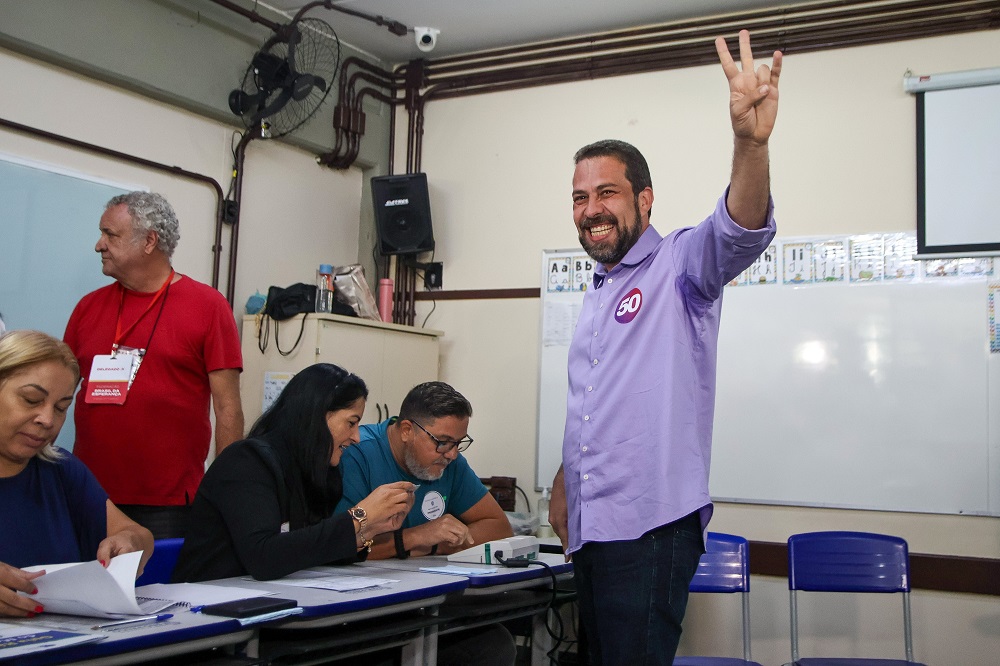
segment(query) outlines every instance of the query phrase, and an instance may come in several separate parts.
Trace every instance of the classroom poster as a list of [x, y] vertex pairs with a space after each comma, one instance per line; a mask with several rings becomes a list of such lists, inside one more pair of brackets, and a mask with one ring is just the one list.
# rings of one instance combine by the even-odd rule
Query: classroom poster
[[885, 249], [883, 236], [874, 234], [863, 236], [855, 236], [850, 238], [849, 243], [850, 269], [850, 282], [868, 282], [879, 281], [883, 279], [885, 264]]
[[751, 285], [778, 284], [778, 272], [779, 258], [776, 244], [772, 243], [755, 261], [747, 270], [747, 283]]
[[991, 283], [989, 287], [988, 305], [990, 340], [990, 349], [991, 353], [1000, 353], [1000, 333], [997, 319], [998, 309], [1000, 306], [1000, 283]]
[[569, 291], [571, 290], [572, 275], [571, 276], [572, 257], [568, 256], [557, 256], [548, 258], [546, 282], [546, 291], [550, 293]]
[[784, 265], [783, 278], [785, 284], [800, 284], [813, 282], [813, 244], [809, 242], [792, 242], [783, 244], [782, 256]]
[[829, 240], [813, 244], [814, 278], [816, 282], [841, 282], [845, 280], [847, 259], [846, 243], [842, 240]]
[[913, 258], [917, 251], [917, 244], [916, 237], [912, 234], [901, 233], [884, 235], [884, 280], [906, 280], [916, 278], [919, 267], [919, 261]]
[[589, 256], [585, 254], [571, 256], [571, 276], [570, 289], [577, 292], [586, 291], [593, 282], [593, 275], [595, 267], [595, 261]]

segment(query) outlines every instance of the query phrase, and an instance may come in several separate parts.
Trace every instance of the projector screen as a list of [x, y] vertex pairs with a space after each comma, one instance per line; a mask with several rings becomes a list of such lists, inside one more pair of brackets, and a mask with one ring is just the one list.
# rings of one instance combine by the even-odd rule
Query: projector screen
[[917, 94], [917, 229], [918, 255], [1000, 255], [1000, 208], [997, 204], [997, 193], [1000, 188], [1000, 84], [921, 92]]

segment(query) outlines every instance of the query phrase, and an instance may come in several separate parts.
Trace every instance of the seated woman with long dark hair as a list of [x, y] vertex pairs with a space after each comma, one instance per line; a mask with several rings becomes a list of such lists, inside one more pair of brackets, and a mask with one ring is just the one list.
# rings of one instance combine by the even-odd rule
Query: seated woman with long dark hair
[[349, 512], [333, 513], [343, 491], [338, 463], [344, 448], [359, 441], [358, 425], [362, 417], [368, 392], [363, 380], [335, 365], [323, 363], [307, 367], [291, 379], [274, 404], [254, 424], [247, 438], [228, 446], [210, 466], [191, 505], [190, 524], [172, 578], [173, 582], [194, 582], [249, 574], [259, 580], [275, 579], [312, 566], [359, 561], [365, 556], [375, 535], [398, 529], [413, 503], [413, 483], [399, 482], [378, 487]]
[[19, 330], [0, 335], [0, 616], [32, 616], [44, 610], [34, 599], [16, 593], [36, 594], [35, 580], [45, 572], [28, 573], [18, 567], [99, 560], [106, 566], [113, 556], [143, 550], [139, 574], [153, 551], [153, 534], [124, 515], [111, 501], [92, 473], [72, 454], [54, 445], [74, 396], [80, 373], [76, 358], [65, 343], [39, 331]]

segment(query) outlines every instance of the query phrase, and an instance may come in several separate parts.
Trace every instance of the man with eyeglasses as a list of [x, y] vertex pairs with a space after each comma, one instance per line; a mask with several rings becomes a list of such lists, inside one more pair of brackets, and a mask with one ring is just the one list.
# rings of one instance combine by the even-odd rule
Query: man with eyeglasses
[[[343, 495], [336, 511], [345, 511], [358, 504], [375, 488], [385, 483], [405, 480], [417, 485], [414, 504], [402, 527], [393, 534], [376, 537], [368, 559], [404, 558], [415, 556], [452, 553], [487, 541], [513, 536], [511, 526], [503, 511], [461, 454], [474, 442], [467, 432], [473, 409], [468, 400], [447, 383], [427, 382], [414, 387], [403, 400], [398, 416], [377, 424], [360, 426], [360, 443], [346, 449], [339, 464], [343, 480]], [[513, 666], [516, 656], [516, 646], [510, 633], [502, 624], [492, 624], [439, 636], [437, 662], [439, 666]]]
[[417, 485], [414, 505], [399, 531], [376, 539], [370, 554], [370, 559], [452, 553], [488, 541], [512, 536], [511, 526], [503, 511], [461, 454], [474, 442], [467, 432], [473, 409], [468, 400], [447, 383], [429, 382], [414, 387], [404, 399], [398, 416], [378, 424], [361, 426], [360, 443], [346, 449], [340, 463], [344, 494], [336, 511], [347, 510], [365, 498], [375, 488], [385, 483], [407, 480]]

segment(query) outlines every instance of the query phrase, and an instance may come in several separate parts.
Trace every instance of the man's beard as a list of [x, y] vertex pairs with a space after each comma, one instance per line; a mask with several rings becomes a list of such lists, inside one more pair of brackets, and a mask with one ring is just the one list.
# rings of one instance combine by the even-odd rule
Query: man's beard
[[613, 215], [605, 214], [584, 220], [585, 227], [590, 227], [608, 223], [614, 224], [617, 231], [617, 241], [612, 245], [608, 246], [600, 242], [591, 242], [585, 228], [579, 234], [579, 240], [581, 245], [590, 257], [596, 261], [606, 265], [617, 265], [638, 240], [641, 235], [640, 213], [636, 199], [634, 225], [619, 224], [617, 219]]
[[419, 464], [410, 447], [406, 446], [404, 453], [404, 459], [407, 469], [411, 475], [421, 480], [428, 481], [435, 481], [441, 478], [443, 474], [444, 468], [442, 468], [438, 471], [433, 471], [432, 467], [424, 467]]

